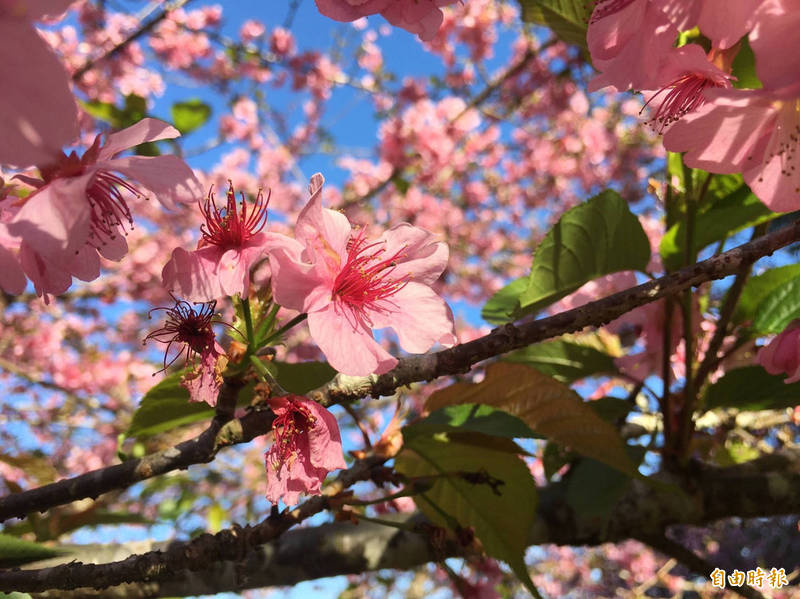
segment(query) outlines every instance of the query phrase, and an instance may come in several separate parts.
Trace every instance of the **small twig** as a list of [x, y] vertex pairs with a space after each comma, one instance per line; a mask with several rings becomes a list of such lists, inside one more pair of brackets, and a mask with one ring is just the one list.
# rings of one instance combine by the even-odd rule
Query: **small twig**
[[360, 417], [351, 405], [345, 403], [341, 406], [353, 420], [356, 426], [357, 426], [361, 433], [364, 444], [365, 449], [371, 449], [372, 445], [368, 432], [361, 421]]

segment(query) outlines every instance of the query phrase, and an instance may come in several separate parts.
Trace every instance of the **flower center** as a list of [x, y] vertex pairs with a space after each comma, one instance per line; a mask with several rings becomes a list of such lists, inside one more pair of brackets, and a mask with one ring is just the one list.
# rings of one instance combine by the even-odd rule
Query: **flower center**
[[360, 324], [371, 324], [365, 310], [385, 312], [388, 307], [380, 305], [382, 301], [394, 295], [408, 283], [408, 276], [398, 278], [393, 275], [398, 260], [404, 255], [405, 247], [390, 256], [385, 256], [385, 245], [380, 242], [368, 243], [362, 230], [349, 240], [347, 250], [348, 254], [346, 263], [335, 279], [333, 289], [333, 297], [339, 305], [347, 306]]
[[[215, 337], [212, 327], [212, 319], [215, 313], [216, 301], [201, 303], [196, 303], [194, 307], [185, 301], [176, 299], [176, 305], [171, 308], [162, 307], [154, 308], [150, 313], [159, 310], [166, 310], [167, 316], [164, 326], [148, 334], [145, 338], [145, 342], [150, 339], [168, 344], [164, 356], [164, 370], [178, 359], [183, 352], [188, 362], [195, 355], [202, 355], [214, 349]], [[185, 350], [181, 351], [167, 364], [167, 356], [173, 343], [185, 343]]]
[[668, 127], [688, 113], [693, 111], [705, 103], [704, 90], [713, 87], [723, 87], [723, 85], [712, 79], [696, 73], [687, 73], [679, 77], [657, 91], [645, 104], [641, 111], [659, 98], [658, 105], [652, 117], [648, 122], [652, 128], [660, 134]]
[[307, 435], [316, 423], [316, 419], [309, 409], [294, 399], [287, 398], [288, 404], [281, 415], [275, 418], [272, 426], [274, 441], [273, 465], [278, 468], [288, 460], [292, 460], [296, 457], [300, 450], [298, 442], [302, 435]]
[[216, 206], [213, 187], [204, 203], [200, 208], [206, 222], [201, 226], [202, 238], [199, 245], [215, 245], [222, 248], [232, 248], [241, 247], [254, 236], [262, 230], [266, 223], [268, 214], [267, 205], [269, 201], [269, 195], [265, 201], [261, 190], [259, 190], [254, 204], [251, 204], [249, 210], [243, 193], [240, 194], [241, 200], [237, 209], [235, 192], [231, 181], [226, 196], [226, 205], [222, 208]]
[[89, 243], [97, 248], [115, 238], [120, 228], [125, 233], [134, 226], [131, 212], [120, 190], [122, 188], [138, 197], [142, 197], [138, 189], [111, 172], [99, 170], [95, 174], [87, 188], [86, 193], [91, 208], [90, 229]]

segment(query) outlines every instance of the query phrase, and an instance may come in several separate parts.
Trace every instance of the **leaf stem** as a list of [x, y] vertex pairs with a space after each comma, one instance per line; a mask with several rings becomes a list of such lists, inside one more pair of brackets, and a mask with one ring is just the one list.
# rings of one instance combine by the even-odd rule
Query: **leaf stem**
[[308, 317], [307, 313], [303, 313], [296, 316], [292, 319], [286, 324], [276, 331], [265, 341], [264, 345], [267, 345], [282, 337], [286, 332], [298, 324], [304, 321]]

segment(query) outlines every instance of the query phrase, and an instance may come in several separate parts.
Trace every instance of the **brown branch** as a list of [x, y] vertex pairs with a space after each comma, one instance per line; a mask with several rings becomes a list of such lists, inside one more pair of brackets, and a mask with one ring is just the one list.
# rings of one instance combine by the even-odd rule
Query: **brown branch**
[[[137, 482], [177, 469], [184, 469], [193, 464], [210, 462], [221, 448], [237, 443], [246, 442], [270, 430], [272, 413], [268, 411], [254, 411], [239, 419], [231, 421], [224, 410], [214, 418], [208, 428], [196, 438], [180, 443], [168, 449], [136, 459], [131, 459], [120, 464], [96, 470], [71, 478], [26, 491], [9, 495], [0, 499], [0, 522], [13, 517], [23, 518], [28, 512], [41, 511], [84, 498], [94, 498], [111, 490], [126, 488]], [[226, 381], [221, 388], [219, 403], [225, 406], [235, 401], [242, 383]]]
[[162, 21], [173, 11], [191, 2], [193, 0], [175, 0], [172, 2], [168, 2], [157, 16], [141, 26], [130, 35], [110, 49], [98, 57], [90, 59], [72, 74], [72, 80], [77, 83], [84, 75], [98, 64], [117, 55], [130, 44], [151, 31], [156, 25]]
[[356, 482], [370, 478], [374, 467], [382, 464], [387, 458], [373, 456], [359, 461], [351, 468], [340, 473], [332, 484], [328, 485], [320, 496], [312, 497], [295, 509], [273, 514], [257, 525], [243, 527], [235, 526], [213, 535], [206, 533], [190, 541], [173, 543], [164, 551], [153, 551], [138, 555], [133, 555], [123, 560], [100, 565], [75, 562], [37, 570], [12, 570], [0, 571], [0, 590], [9, 591], [39, 592], [54, 588], [69, 590], [84, 587], [99, 589], [120, 584], [145, 580], [152, 582], [169, 579], [182, 570], [202, 570], [219, 561], [243, 559], [252, 548], [276, 538], [293, 526], [322, 511], [328, 507], [330, 498]]
[[391, 395], [400, 387], [417, 381], [429, 381], [442, 376], [468, 372], [474, 364], [492, 357], [567, 333], [577, 332], [588, 326], [598, 326], [609, 322], [637, 307], [711, 280], [723, 278], [791, 243], [800, 240], [800, 221], [791, 225], [708, 259], [643, 284], [559, 314], [518, 325], [508, 324], [495, 329], [487, 335], [439, 352], [402, 359], [396, 368], [380, 376], [360, 377], [339, 376], [321, 392], [311, 396], [325, 404], [351, 401], [367, 396]]

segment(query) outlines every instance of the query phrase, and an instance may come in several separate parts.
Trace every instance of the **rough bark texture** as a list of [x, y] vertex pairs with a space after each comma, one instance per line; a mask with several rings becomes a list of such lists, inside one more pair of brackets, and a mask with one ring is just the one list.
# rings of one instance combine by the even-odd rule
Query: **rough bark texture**
[[[146, 597], [191, 595], [295, 584], [304, 580], [383, 569], [408, 569], [435, 559], [424, 535], [365, 522], [358, 523], [336, 523], [290, 531], [249, 551], [241, 552], [241, 543], [224, 540], [244, 529], [234, 529], [215, 535], [212, 549], [193, 557], [186, 552], [191, 543], [147, 545], [148, 570], [142, 571], [136, 562], [144, 556], [132, 557], [109, 564], [93, 566], [75, 562], [34, 571], [18, 570], [0, 572], [0, 590], [43, 590], [52, 585], [91, 579], [111, 570], [127, 569], [131, 580], [137, 578], [145, 582], [110, 589], [93, 595], [85, 589], [72, 596], [115, 596]], [[794, 450], [728, 468], [720, 468], [694, 463], [684, 480], [634, 481], [607, 520], [586, 517], [573, 511], [566, 502], [564, 485], [554, 484], [540, 490], [538, 516], [529, 536], [530, 544], [593, 545], [633, 538], [662, 538], [667, 527], [678, 524], [701, 525], [721, 518], [770, 516], [800, 513], [800, 451]], [[59, 560], [63, 561], [120, 559], [120, 548], [89, 546]], [[168, 555], [185, 555], [181, 570], [163, 567]], [[456, 545], [446, 546], [447, 555], [458, 555]], [[131, 544], [126, 551], [142, 552], [141, 544]], [[61, 590], [49, 596], [69, 597]], [[411, 515], [412, 521], [421, 521], [420, 515]], [[679, 481], [685, 492], [676, 489]], [[162, 555], [161, 562], [151, 560]]]

